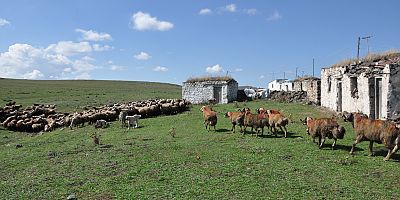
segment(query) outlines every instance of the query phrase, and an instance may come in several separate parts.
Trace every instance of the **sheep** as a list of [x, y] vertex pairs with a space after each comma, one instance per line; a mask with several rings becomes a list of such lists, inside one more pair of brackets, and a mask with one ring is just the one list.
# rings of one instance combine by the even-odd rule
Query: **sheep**
[[398, 150], [400, 143], [400, 133], [399, 128], [396, 127], [395, 123], [389, 121], [376, 119], [369, 119], [364, 117], [359, 113], [350, 113], [346, 119], [346, 121], [352, 122], [356, 136], [355, 140], [350, 151], [350, 154], [353, 155], [355, 150], [356, 144], [357, 144], [363, 141], [370, 141], [369, 148], [370, 156], [373, 156], [373, 143], [375, 142], [384, 144], [384, 145], [388, 150], [387, 156], [383, 159], [386, 161], [389, 160], [392, 155]]
[[94, 126], [96, 128], [106, 128], [108, 124], [106, 120], [100, 119], [102, 120], [97, 120]]
[[128, 128], [129, 130], [132, 125], [133, 127], [136, 128], [138, 127], [138, 121], [141, 116], [142, 115], [136, 115], [136, 114], [132, 116], [126, 116], [126, 119], [128, 123]]
[[234, 134], [235, 133], [235, 129], [236, 125], [239, 125], [240, 127], [240, 132], [243, 132], [243, 128], [242, 127], [244, 124], [244, 112], [240, 111], [236, 111], [238, 112], [227, 112], [225, 113], [225, 117], [229, 117], [230, 120], [232, 124], [231, 132], [232, 130]]
[[[286, 124], [287, 126], [289, 122], [288, 118], [285, 117], [281, 114], [276, 114], [272, 113], [268, 115], [268, 120], [269, 124], [273, 130], [273, 132], [275, 135], [276, 137], [277, 133], [277, 129], [275, 128], [279, 127], [282, 132], [284, 132], [284, 136], [286, 139], [287, 135], [287, 133]], [[283, 128], [284, 130], [281, 129]]]
[[120, 114], [119, 115], [119, 121], [121, 121], [121, 127], [127, 126], [126, 125], [126, 121], [127, 111], [125, 110], [121, 110]]
[[330, 139], [334, 138], [334, 143], [332, 144], [332, 148], [333, 150], [336, 146], [337, 139], [344, 139], [345, 129], [344, 127], [339, 125], [335, 119], [331, 118], [327, 118], [313, 119], [310, 117], [306, 117], [304, 121], [302, 121], [304, 125], [307, 125], [307, 134], [308, 134], [312, 137], [314, 144], [315, 142], [315, 137], [319, 137], [318, 143], [320, 150], [323, 146], [325, 141], [326, 136]]
[[212, 125], [214, 127], [214, 131], [216, 130], [217, 118], [217, 113], [214, 111], [208, 106], [202, 106], [200, 110], [201, 111], [203, 112], [203, 115], [205, 127], [207, 130], [207, 127], [209, 132]]

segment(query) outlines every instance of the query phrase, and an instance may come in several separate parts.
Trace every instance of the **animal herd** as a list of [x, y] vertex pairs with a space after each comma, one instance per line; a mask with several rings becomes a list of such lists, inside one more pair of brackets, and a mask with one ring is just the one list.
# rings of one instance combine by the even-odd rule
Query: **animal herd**
[[[21, 109], [22, 105], [18, 105], [14, 102], [9, 103], [4, 107], [0, 107], [0, 121], [5, 128], [12, 131], [29, 132], [33, 132], [52, 131], [57, 128], [62, 127], [68, 127], [72, 129], [75, 127], [82, 127], [86, 123], [94, 125], [95, 128], [106, 128], [111, 121], [120, 120], [122, 127], [135, 128], [139, 127], [139, 118], [144, 118], [162, 115], [167, 115], [176, 114], [187, 110], [190, 102], [184, 100], [174, 99], [154, 99], [156, 100], [138, 101], [119, 104], [115, 104], [98, 107], [93, 107], [82, 112], [77, 112], [72, 114], [56, 112], [55, 105], [47, 105], [37, 104]], [[351, 122], [356, 136], [354, 141], [351, 147], [350, 154], [354, 154], [357, 144], [363, 141], [369, 141], [369, 149], [370, 155], [373, 155], [373, 143], [379, 143], [384, 145], [389, 150], [384, 160], [388, 160], [398, 151], [400, 144], [400, 134], [399, 127], [393, 122], [388, 120], [370, 119], [364, 114], [343, 112], [341, 115], [345, 122]], [[246, 134], [249, 130], [251, 134], [264, 135], [264, 128], [269, 129], [270, 133], [277, 136], [279, 129], [286, 139], [288, 132], [286, 127], [289, 123], [289, 117], [285, 116], [281, 111], [274, 109], [269, 109], [259, 108], [254, 113], [247, 107], [234, 111], [226, 112], [224, 117], [228, 118], [232, 126], [231, 131], [236, 132], [236, 128], [239, 127], [241, 133]], [[314, 119], [310, 117], [306, 117], [302, 122], [306, 127], [306, 133], [311, 137], [313, 142], [318, 144], [319, 148], [323, 148], [326, 138], [333, 139], [332, 149], [336, 148], [336, 143], [338, 139], [343, 139], [346, 131], [345, 128], [338, 123], [335, 117], [331, 118], [322, 118]], [[203, 122], [207, 130], [215, 129], [218, 121], [217, 112], [210, 106], [202, 106], [200, 110], [203, 114]], [[314, 139], [318, 138], [317, 143]]]
[[161, 115], [171, 115], [180, 113], [186, 111], [190, 105], [190, 102], [180, 99], [151, 99], [144, 101], [134, 101], [126, 103], [118, 103], [96, 107], [86, 108], [84, 111], [72, 113], [62, 113], [56, 112], [56, 105], [51, 105], [35, 104], [22, 109], [22, 105], [17, 105], [16, 102], [10, 102], [4, 107], [0, 107], [0, 121], [4, 128], [13, 131], [26, 132], [30, 133], [49, 132], [54, 130], [57, 128], [69, 127], [71, 129], [78, 127], [82, 127], [86, 124], [92, 125], [96, 128], [105, 128], [109, 122], [115, 121], [119, 119], [120, 113], [125, 113], [128, 127], [138, 127], [138, 118], [144, 118], [153, 117]]
[[[346, 122], [351, 122], [353, 126], [356, 136], [351, 148], [350, 154], [354, 154], [356, 145], [363, 141], [370, 141], [369, 150], [371, 157], [373, 154], [373, 142], [383, 144], [388, 150], [387, 156], [383, 159], [386, 161], [390, 159], [392, 155], [396, 153], [400, 145], [400, 134], [399, 127], [393, 122], [389, 120], [369, 119], [365, 114], [344, 112], [340, 115], [344, 120]], [[287, 136], [287, 131], [286, 127], [289, 123], [289, 119], [281, 112], [273, 109], [267, 110], [260, 108], [256, 110], [256, 113], [252, 113], [248, 107], [234, 111], [225, 112], [225, 117], [229, 118], [232, 125], [231, 131], [236, 132], [236, 126], [240, 126], [240, 132], [246, 135], [248, 126], [251, 130], [251, 133], [259, 134], [263, 135], [265, 127], [269, 128], [272, 134], [277, 135], [277, 128], [279, 128], [284, 135], [285, 139]], [[300, 120], [306, 127], [306, 133], [311, 137], [313, 142], [318, 144], [320, 150], [324, 145], [326, 138], [333, 139], [332, 149], [335, 149], [336, 145], [337, 139], [343, 139], [346, 131], [345, 128], [338, 123], [335, 117], [329, 118], [322, 118], [314, 119], [310, 117], [306, 117], [304, 120]], [[211, 106], [202, 106], [200, 110], [202, 111], [205, 128], [210, 131], [211, 125], [216, 131], [217, 117], [217, 112], [213, 110]], [[319, 138], [317, 142], [315, 142], [315, 138]]]

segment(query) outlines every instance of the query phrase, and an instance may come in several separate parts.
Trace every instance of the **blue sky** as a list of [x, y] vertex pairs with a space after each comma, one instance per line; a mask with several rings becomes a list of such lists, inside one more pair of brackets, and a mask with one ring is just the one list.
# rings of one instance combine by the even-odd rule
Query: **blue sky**
[[250, 1], [173, 0], [169, 1], [154, 0], [140, 1], [70, 0], [66, 1], [35, 0], [15, 0], [5, 1], [1, 0], [0, 5], [0, 77], [36, 79], [92, 79], [150, 81], [180, 84], [190, 77], [230, 74], [242, 85], [265, 87], [270, 80], [277, 78], [295, 78], [296, 67], [299, 75], [312, 75], [312, 59], [315, 58], [315, 75], [319, 77], [321, 67], [326, 67], [347, 58], [356, 57], [357, 37], [374, 36], [367, 41], [362, 39], [360, 53], [363, 57], [368, 52], [381, 52], [391, 49], [399, 49], [400, 45], [400, 11], [400, 1], [393, 0], [379, 1], [346, 0], [324, 1]]

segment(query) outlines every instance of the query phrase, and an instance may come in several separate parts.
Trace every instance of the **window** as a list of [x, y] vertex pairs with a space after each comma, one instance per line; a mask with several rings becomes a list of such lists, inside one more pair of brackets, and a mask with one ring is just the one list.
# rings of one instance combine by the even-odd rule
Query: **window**
[[357, 81], [357, 77], [350, 77], [350, 85], [351, 97], [356, 98], [358, 98], [358, 88]]
[[332, 91], [331, 90], [331, 76], [328, 76], [328, 92]]

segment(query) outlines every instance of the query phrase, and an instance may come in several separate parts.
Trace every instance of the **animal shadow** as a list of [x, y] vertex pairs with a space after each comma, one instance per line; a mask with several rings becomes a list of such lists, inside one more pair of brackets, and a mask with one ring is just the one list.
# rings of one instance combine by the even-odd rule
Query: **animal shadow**
[[[352, 147], [351, 145], [349, 146], [350, 145], [345, 146], [347, 145], [336, 144], [335, 149], [333, 150], [338, 150], [350, 152], [350, 151]], [[328, 150], [333, 148], [331, 148], [332, 143], [326, 143], [326, 141], [322, 148], [322, 149], [326, 149]], [[357, 152], [361, 151], [365, 151], [363, 149], [356, 147], [355, 146], [355, 151]]]
[[[386, 157], [386, 156], [388, 152], [388, 150], [387, 149], [383, 147], [384, 148], [375, 148], [373, 149], [374, 155], [374, 156], [385, 157]], [[396, 153], [392, 155], [390, 159], [392, 160], [392, 159], [396, 161], [396, 162], [400, 162], [400, 155], [397, 153], [400, 151], [396, 152]]]
[[232, 132], [229, 130], [224, 128], [222, 129], [216, 129], [215, 132]]

